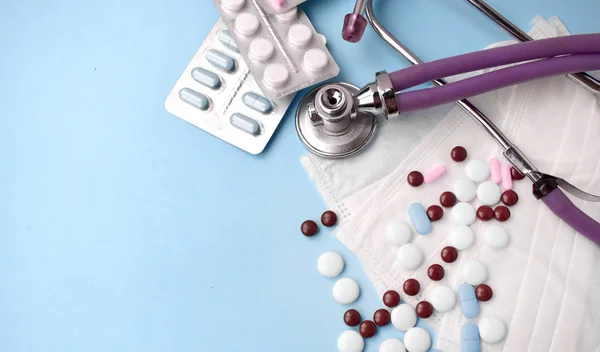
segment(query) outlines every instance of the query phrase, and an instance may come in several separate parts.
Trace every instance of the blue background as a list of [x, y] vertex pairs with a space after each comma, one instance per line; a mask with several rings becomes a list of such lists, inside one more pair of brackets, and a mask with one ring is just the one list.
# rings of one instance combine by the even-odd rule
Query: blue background
[[[326, 230], [310, 240], [300, 235], [299, 224], [307, 218], [317, 219], [326, 208], [298, 160], [306, 152], [295, 133], [293, 115], [300, 93], [266, 151], [260, 156], [250, 156], [164, 111], [164, 99], [219, 16], [210, 0], [130, 1], [91, 0], [1, 1], [0, 7], [0, 351], [280, 351], [284, 352], [335, 351], [338, 334], [345, 329], [341, 317], [346, 308], [336, 304], [331, 296], [332, 280], [322, 278], [315, 269], [318, 256], [329, 249], [341, 252], [348, 263], [344, 275], [356, 278], [363, 292], [355, 307], [368, 315], [381, 306], [379, 298], [354, 257]], [[378, 1], [381, 20], [425, 61], [474, 50], [509, 37], [463, 1], [435, 0]], [[303, 6], [318, 30], [327, 36], [330, 49], [342, 69], [339, 79], [361, 85], [372, 79], [376, 70], [404, 68], [408, 64], [376, 38], [370, 28], [359, 46], [343, 42], [340, 37], [343, 17], [354, 6], [350, 0], [313, 0]], [[597, 0], [491, 0], [491, 5], [526, 30], [534, 15], [560, 16], [573, 33], [599, 31]], [[376, 351], [382, 338], [401, 335], [389, 326], [368, 342], [366, 351]]]

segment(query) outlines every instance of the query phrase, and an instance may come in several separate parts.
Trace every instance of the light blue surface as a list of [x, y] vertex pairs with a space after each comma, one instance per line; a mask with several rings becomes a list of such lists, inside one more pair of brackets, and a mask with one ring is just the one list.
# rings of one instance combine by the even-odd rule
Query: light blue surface
[[[248, 155], [167, 113], [163, 106], [166, 96], [219, 16], [209, 0], [133, 1], [89, 0], [1, 1], [0, 7], [0, 351], [87, 351], [128, 351], [293, 352], [334, 351], [338, 334], [343, 331], [342, 314], [346, 310], [331, 298], [332, 280], [321, 278], [316, 269], [317, 257], [326, 250], [338, 250], [348, 262], [344, 275], [357, 279], [363, 294], [354, 306], [367, 316], [382, 304], [356, 259], [325, 230], [311, 240], [299, 235], [299, 224], [307, 218], [317, 219], [325, 207], [298, 160], [305, 150], [295, 135], [293, 115], [299, 95], [264, 155]], [[462, 1], [436, 0], [380, 1], [381, 19], [423, 59], [430, 60], [477, 49], [508, 37]], [[372, 80], [376, 70], [406, 67], [405, 61], [375, 38], [370, 28], [359, 46], [345, 43], [339, 38], [344, 16], [354, 5], [348, 0], [312, 0], [304, 7], [318, 30], [327, 36], [330, 49], [343, 71], [339, 78], [360, 85]], [[560, 16], [574, 33], [600, 32], [596, 0], [494, 0], [490, 3], [525, 30], [535, 15]], [[389, 326], [367, 342], [366, 352], [375, 352], [383, 338], [400, 335]]]

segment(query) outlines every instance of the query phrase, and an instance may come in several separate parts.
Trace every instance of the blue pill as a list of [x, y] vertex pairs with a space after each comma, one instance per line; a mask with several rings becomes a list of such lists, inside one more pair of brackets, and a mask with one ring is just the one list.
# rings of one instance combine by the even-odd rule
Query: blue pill
[[230, 33], [226, 28], [219, 33], [218, 37], [221, 43], [222, 43], [227, 47], [232, 50], [236, 52], [239, 52], [238, 48], [233, 39]]
[[230, 120], [231, 124], [239, 129], [248, 133], [255, 136], [260, 134], [260, 124], [255, 120], [240, 113], [236, 113], [231, 116]]
[[272, 109], [272, 105], [270, 101], [264, 97], [257, 94], [253, 92], [248, 92], [243, 95], [242, 100], [244, 104], [253, 109], [265, 114], [270, 113]]
[[458, 289], [458, 293], [460, 304], [462, 314], [467, 318], [472, 318], [476, 317], [479, 313], [479, 303], [477, 299], [474, 287], [467, 283], [463, 283]]
[[220, 77], [216, 74], [210, 71], [200, 67], [198, 67], [193, 69], [191, 74], [193, 79], [202, 84], [212, 89], [217, 89], [221, 86], [221, 82]]
[[420, 234], [428, 234], [432, 229], [432, 225], [427, 215], [426, 210], [423, 205], [419, 203], [415, 203], [409, 206], [409, 215], [411, 219], [414, 229]]
[[461, 352], [480, 352], [481, 347], [480, 346], [480, 341], [479, 330], [476, 324], [468, 322], [462, 325], [461, 332]]
[[206, 52], [206, 59], [211, 63], [220, 69], [227, 72], [233, 72], [235, 69], [235, 61], [232, 57], [214, 49], [211, 49]]
[[179, 95], [180, 99], [193, 106], [199, 109], [204, 111], [208, 110], [209, 106], [210, 106], [208, 97], [196, 91], [189, 88], [184, 88], [180, 90]]

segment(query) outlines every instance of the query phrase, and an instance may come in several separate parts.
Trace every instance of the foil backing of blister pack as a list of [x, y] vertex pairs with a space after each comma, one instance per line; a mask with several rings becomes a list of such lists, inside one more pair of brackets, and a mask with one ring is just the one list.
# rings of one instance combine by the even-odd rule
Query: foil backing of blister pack
[[307, 0], [257, 0], [258, 2], [265, 11], [271, 14], [279, 14], [287, 11], [297, 6], [306, 1]]

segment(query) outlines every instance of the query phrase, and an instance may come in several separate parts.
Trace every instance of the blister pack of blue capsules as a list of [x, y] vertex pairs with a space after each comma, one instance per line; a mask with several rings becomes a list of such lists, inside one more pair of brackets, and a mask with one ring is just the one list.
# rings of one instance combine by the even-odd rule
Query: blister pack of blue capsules
[[264, 150], [288, 108], [294, 96], [290, 95], [277, 99], [270, 99], [265, 96], [251, 74], [225, 24], [220, 19], [213, 28], [167, 97], [165, 104], [166, 110], [176, 116], [233, 145], [252, 154], [259, 154]]
[[265, 11], [271, 14], [280, 14], [288, 11], [306, 1], [307, 0], [257, 0], [258, 2]]

